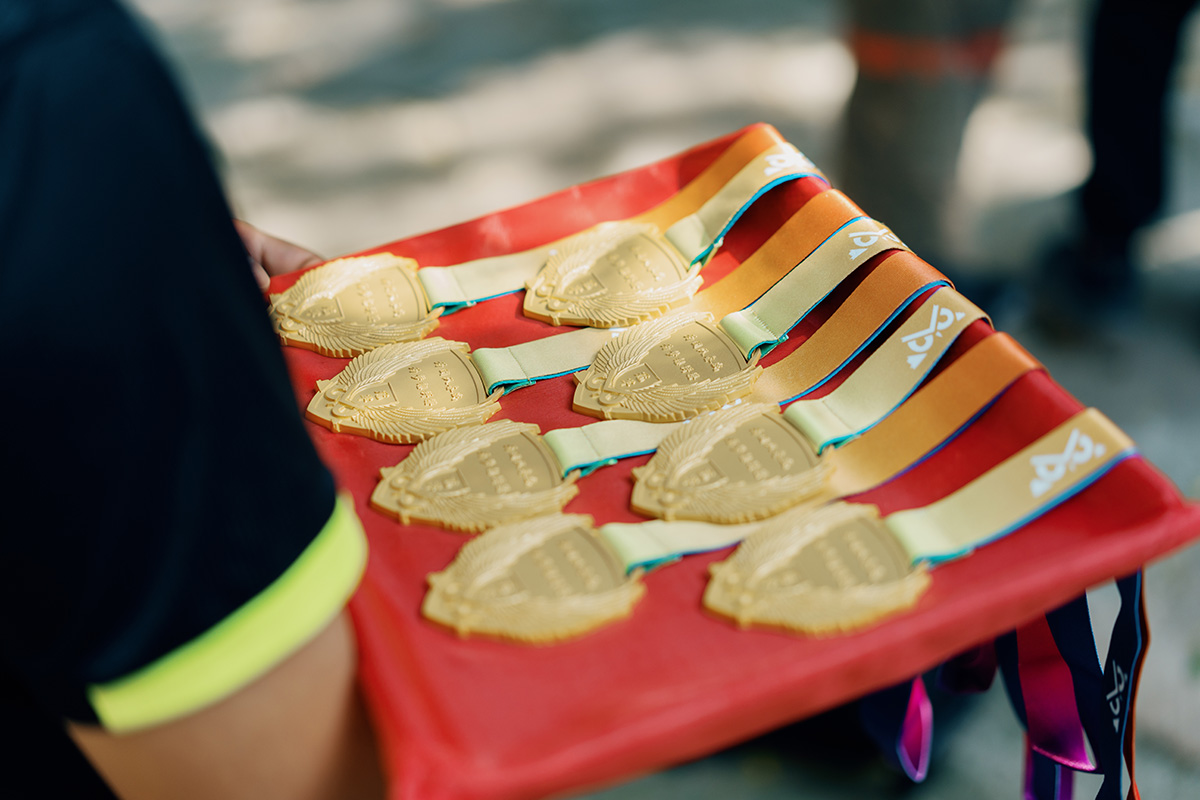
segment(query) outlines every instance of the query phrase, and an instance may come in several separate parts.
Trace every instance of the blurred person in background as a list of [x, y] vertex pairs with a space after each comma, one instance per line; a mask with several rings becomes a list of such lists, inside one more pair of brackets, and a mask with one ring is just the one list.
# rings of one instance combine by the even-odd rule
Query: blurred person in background
[[356, 684], [356, 638], [344, 608], [365, 564], [365, 540], [350, 502], [339, 499], [305, 432], [248, 258], [270, 273], [313, 263], [315, 256], [243, 226], [240, 238], [200, 137], [161, 63], [125, 11], [110, 0], [5, 0], [0, 6], [0, 292], [6, 310], [0, 320], [8, 368], [25, 400], [5, 435], [7, 473], [0, 494], [7, 517], [0, 531], [0, 716], [6, 727], [1, 795], [7, 798], [264, 798], [381, 797], [382, 781], [373, 736]]
[[889, 225], [915, 252], [960, 284], [960, 288], [979, 303], [988, 301], [981, 286], [972, 285], [972, 275], [950, 257], [946, 229], [947, 209], [954, 199], [957, 170], [967, 120], [989, 87], [992, 69], [1003, 44], [1004, 28], [1012, 15], [1014, 0], [982, 0], [966, 3], [949, 0], [850, 0], [849, 44], [857, 64], [857, 79], [846, 109], [841, 138], [840, 187], [869, 214]]
[[[967, 295], [986, 306], [1001, 287], [954, 260], [947, 241], [947, 208], [955, 199], [956, 175], [966, 122], [985, 92], [1015, 4], [1010, 0], [992, 0], [968, 4], [939, 0], [851, 0], [849, 43], [859, 70], [843, 123], [840, 186], [870, 214], [888, 223], [907, 244], [952, 278]], [[1182, 27], [1198, 0], [1101, 0], [1087, 12], [1085, 132], [1093, 153], [1093, 170], [1073, 199], [1077, 218], [1074, 229], [1062, 235], [1039, 264], [1033, 265], [1030, 291], [1034, 321], [1042, 331], [1057, 338], [1077, 338], [1108, 316], [1136, 308], [1139, 285], [1133, 249], [1134, 235], [1157, 217], [1164, 199], [1169, 86], [1179, 51]]]
[[1040, 267], [1035, 291], [1035, 319], [1047, 333], [1067, 337], [1077, 335], [1113, 313], [1133, 310], [1138, 300], [1138, 280], [1133, 249], [1134, 234], [1156, 218], [1163, 205], [1166, 167], [1169, 85], [1179, 52], [1182, 27], [1197, 0], [1100, 0], [1094, 12], [1088, 45], [1085, 130], [1093, 151], [1093, 170], [1078, 195], [1079, 227], [1074, 235], [1056, 245]]

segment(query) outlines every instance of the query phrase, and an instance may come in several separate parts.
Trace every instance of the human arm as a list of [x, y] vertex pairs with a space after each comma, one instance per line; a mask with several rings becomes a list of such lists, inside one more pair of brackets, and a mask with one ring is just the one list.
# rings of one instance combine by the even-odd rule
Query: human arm
[[185, 800], [220, 797], [226, 800], [273, 798], [362, 800], [383, 797], [383, 782], [370, 726], [355, 679], [356, 649], [352, 626], [343, 612], [314, 639], [262, 677], [218, 703], [188, 716], [126, 735], [114, 735], [97, 726], [72, 724], [69, 729], [73, 739], [123, 800], [136, 800], [169, 797]]
[[[123, 763], [166, 775], [173, 788], [200, 782], [189, 761], [172, 760], [186, 746], [219, 760], [207, 765], [233, 783], [261, 786], [258, 776], [294, 772], [293, 752], [307, 756], [295, 788], [316, 797], [362, 753], [355, 741], [369, 731], [353, 688], [354, 644], [342, 611], [362, 569], [362, 558], [337, 580], [338, 591], [298, 634], [215, 691], [181, 704], [196, 682], [183, 680], [161, 693], [173, 708], [116, 721], [94, 702], [94, 690], [119, 684], [217, 629], [288, 571], [317, 538], [334, 505], [334, 487], [304, 432], [282, 359], [246, 267], [246, 256], [204, 148], [161, 65], [123, 13], [105, 0], [14, 0], [15, 14], [0, 16], [0, 148], [13, 166], [0, 186], [0, 293], [10, 309], [0, 320], [9, 372], [18, 374], [31, 403], [7, 435], [5, 454], [17, 468], [0, 489], [7, 517], [0, 533], [0, 671], [44, 718], [67, 721], [110, 771]], [[5, 786], [49, 796], [57, 761], [5, 765]], [[277, 698], [304, 695], [304, 708], [279, 709]], [[306, 667], [314, 659], [338, 667], [318, 676]], [[201, 748], [245, 744], [248, 731], [256, 740], [236, 752]], [[319, 558], [316, 585], [327, 585], [326, 561]]]

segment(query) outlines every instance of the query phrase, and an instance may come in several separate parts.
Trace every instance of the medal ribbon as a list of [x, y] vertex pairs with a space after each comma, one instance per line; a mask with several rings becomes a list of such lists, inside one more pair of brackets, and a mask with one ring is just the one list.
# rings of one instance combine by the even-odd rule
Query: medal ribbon
[[[708, 257], [728, 229], [755, 200], [770, 188], [783, 182], [813, 175], [823, 177], [807, 158], [768, 125], [751, 129], [736, 141], [696, 178], [662, 204], [628, 220], [652, 224], [666, 231], [665, 237], [689, 260], [695, 263]], [[488, 299], [522, 290], [541, 268], [551, 250], [565, 239], [517, 253], [485, 258], [453, 266], [430, 266], [419, 270], [418, 277], [433, 309], [442, 308], [448, 314]]]
[[894, 513], [884, 520], [914, 560], [936, 562], [964, 555], [977, 547], [1011, 532], [1087, 487], [1120, 461], [1136, 452], [1132, 441], [1096, 409], [1086, 409], [959, 490], [928, 506]]
[[1104, 779], [1096, 800], [1122, 800], [1122, 761], [1127, 769], [1129, 780], [1127, 800], [1136, 800], [1140, 797], [1135, 778], [1135, 710], [1136, 690], [1149, 638], [1149, 628], [1144, 605], [1143, 574], [1140, 570], [1116, 581], [1121, 600], [1121, 607], [1113, 627], [1105, 665], [1102, 669], [1098, 661], [1087, 610], [1086, 597], [1081, 597], [1046, 616], [1064, 659], [1071, 669], [1079, 714]]
[[617, 331], [599, 328], [582, 328], [573, 331], [505, 348], [479, 348], [472, 351], [471, 358], [479, 372], [489, 393], [499, 390], [506, 392], [528, 386], [538, 381], [580, 371], [588, 367], [599, 350], [617, 335]]
[[[542, 438], [562, 466], [563, 476], [577, 470], [584, 475], [621, 459], [653, 452], [666, 437], [680, 427], [680, 423], [653, 423], [634, 420], [607, 420], [598, 423], [549, 431]], [[1001, 345], [984, 347], [980, 355], [966, 361], [962, 368], [952, 371], [942, 383], [952, 383], [959, 372], [964, 372], [964, 379], [969, 380], [973, 376], [966, 374], [976, 363], [995, 360], [1003, 365], [1011, 364], [1014, 360], [1006, 358], [1010, 347], [1017, 351], [1021, 348], [1005, 336]], [[931, 354], [928, 367], [932, 367], [960, 330], [975, 319], [982, 317], [982, 312], [976, 309], [974, 315], [960, 318], [958, 327], [946, 337], [942, 351]], [[947, 437], [943, 436], [926, 445], [926, 439], [906, 439], [904, 447], [892, 448], [893, 452], [899, 454], [913, 453], [920, 446], [920, 454], [925, 452]], [[946, 288], [937, 290], [933, 296], [943, 303], [948, 299], [952, 303], [959, 301], [974, 310], [975, 307], [951, 289]], [[982, 376], [984, 389], [997, 383], [997, 379], [1009, 374], [1007, 370], [991, 368]], [[957, 393], [950, 396], [958, 400], [957, 406], [966, 411], [968, 421], [979, 409], [964, 408], [964, 403], [981, 391], [976, 384], [974, 394], [968, 392], [965, 397]], [[889, 398], [899, 397], [901, 401], [911, 393], [911, 388], [905, 388], [902, 394], [887, 391], [872, 396]], [[784, 416], [795, 424], [795, 417], [804, 418], [798, 414], [785, 412]], [[853, 456], [846, 471], [851, 475], [858, 474], [853, 465]], [[513, 354], [519, 347], [488, 352]], [[1018, 356], [1017, 361], [1024, 364], [1034, 364], [1031, 358], [1021, 360]], [[923, 370], [913, 382], [913, 387], [928, 370]], [[955, 420], [965, 415], [961, 412], [949, 420]], [[942, 412], [944, 404], [940, 402], [935, 407]], [[563, 336], [579, 335], [585, 331], [578, 331]], [[871, 363], [869, 358], [863, 369]], [[950, 431], [958, 430], [957, 424]], [[920, 430], [928, 431], [928, 425]], [[953, 293], [946, 297], [943, 292]], [[905, 336], [899, 335], [900, 342]], [[997, 357], [991, 353], [1002, 354]], [[901, 328], [898, 335], [905, 329]]]
[[[839, 190], [829, 189], [811, 198], [782, 226], [735, 269], [707, 289], [697, 293], [681, 311], [711, 313], [717, 320], [745, 308], [768, 292], [772, 287], [794, 271], [793, 267], [810, 259], [818, 248], [833, 235], [828, 233], [865, 218], [863, 212]], [[820, 298], [829, 293], [853, 270], [854, 265], [833, 266], [823, 277], [810, 264], [804, 268], [809, 280], [803, 282], [811, 291], [821, 287]], [[805, 307], [809, 310], [815, 302]]]
[[[452, 385], [444, 393], [438, 381], [421, 384], [424, 407], [418, 408], [399, 403], [374, 407], [361, 423], [356, 417], [334, 422], [330, 415], [335, 396], [324, 393], [341, 391], [341, 376], [353, 372], [360, 384], [368, 378], [387, 381], [389, 365], [406, 366], [414, 380], [422, 376], [412, 372], [419, 360], [430, 358], [439, 347], [433, 340], [386, 345], [359, 356], [310, 403], [308, 417], [328, 427], [352, 431], [387, 441], [414, 442], [440, 430], [483, 419], [493, 411], [500, 393], [544, 379], [577, 371], [588, 366], [598, 351], [620, 331], [584, 328], [506, 348], [481, 348], [468, 355], [466, 344], [447, 342], [440, 346], [459, 352], [482, 392], [479, 410], [457, 415], [464, 420], [444, 423], [423, 413], [428, 409], [438, 410], [438, 402], [457, 401]], [[827, 238], [827, 231], [862, 213], [840, 193], [829, 190], [805, 203], [746, 263], [745, 276], [732, 275], [692, 298], [707, 308], [719, 308], [724, 304], [741, 303], [749, 293], [755, 297], [795, 266], [795, 251], [809, 254]], [[431, 366], [450, 363], [456, 359], [442, 359]], [[415, 427], [413, 418], [427, 421]]]
[[[1011, 366], [1015, 363], [1032, 370], [1037, 364], [1004, 334], [997, 334], [986, 338], [959, 358], [904, 405], [901, 410], [925, 407], [942, 425], [919, 424], [921, 414], [907, 414], [913, 419], [901, 426], [925, 435], [902, 440], [893, 446], [885, 428], [881, 446], [895, 460], [897, 453], [913, 462], [968, 421], [1020, 372]], [[574, 472], [584, 475], [624, 458], [653, 452], [665, 438], [686, 423], [651, 423], [633, 420], [608, 420], [581, 426], [548, 431], [540, 437], [558, 466], [558, 473], [565, 478]], [[830, 455], [834, 465], [833, 476], [848, 475], [850, 480], [843, 478], [840, 484], [845, 493], [864, 490], [868, 485], [854, 486], [853, 476], [864, 474], [854, 466], [860, 459], [869, 466], [873, 461], [869, 447], [859, 449], [857, 440]], [[380, 483], [378, 503], [387, 507], [392, 500], [386, 487]], [[990, 393], [977, 387], [976, 374], [992, 389]], [[438, 440], [434, 438], [418, 447], [428, 447]], [[868, 469], [866, 473], [876, 479], [881, 477]], [[822, 499], [835, 499], [827, 492]]]
[[[1024, 525], [1090, 485], [1120, 461], [1134, 453], [1133, 442], [1097, 410], [1088, 408], [955, 492], [930, 505], [894, 513], [882, 520], [915, 563], [925, 561], [935, 563], [959, 557]], [[764, 523], [760, 522], [726, 525], [707, 522], [654, 520], [638, 524], [612, 523], [600, 528], [600, 533], [631, 567], [649, 567], [672, 561], [684, 555], [714, 550], [736, 544]]]
[[[862, 492], [896, 477], [958, 434], [1015, 381], [1029, 371], [1041, 368], [1039, 363], [1005, 333], [992, 333], [965, 351], [875, 427], [823, 455], [811, 469], [821, 472], [807, 483], [810, 488], [794, 498], [789, 505], [801, 502], [822, 503]], [[714, 449], [742, 423], [737, 420], [756, 413], [769, 414], [773, 406], [765, 403], [757, 413], [753, 404], [744, 405], [745, 412], [722, 411], [710, 419], [728, 420], [714, 432], [711, 423], [685, 429], [672, 436], [668, 448], [655, 459], [667, 458], [667, 464], [652, 460], [638, 480], [633, 496], [634, 508], [648, 515], [670, 519], [675, 516], [658, 507], [657, 493], [645, 494], [642, 480], [655, 473], [666, 482], [665, 490], [679, 492], [665, 476], [681, 468], [673, 462], [676, 453], [693, 453], [692, 457], [714, 458], [714, 453], [695, 455], [691, 437], [702, 437]], [[731, 476], [727, 478], [752, 496], [758, 484]], [[770, 448], [787, 448], [787, 442], [773, 440], [773, 434], [767, 433]], [[677, 515], [682, 518], [706, 519], [694, 511]], [[790, 408], [781, 415], [787, 422], [794, 416]], [[708, 519], [714, 522], [737, 522], [736, 513], [732, 519]], [[768, 425], [765, 430], [777, 430], [777, 425]]]
[[886, 759], [903, 772], [912, 782], [922, 782], [928, 774], [933, 732], [933, 710], [923, 679], [919, 676], [913, 679], [866, 696], [859, 701], [859, 713], [865, 730], [875, 742]]
[[748, 357], [756, 353], [763, 355], [786, 338], [786, 334], [794, 327], [851, 272], [877, 254], [890, 250], [909, 250], [889, 229], [874, 220], [863, 218], [846, 224], [829, 236], [818, 250], [797, 269], [780, 279], [768, 292], [744, 309], [728, 315], [721, 320], [721, 326]]
[[[932, 288], [949, 285], [944, 276], [908, 251], [898, 249], [877, 265], [809, 338], [784, 358], [764, 371], [754, 367], [754, 354], [747, 365], [719, 380], [728, 381], [739, 375], [742, 385], [717, 390], [708, 382], [693, 383], [706, 369], [697, 356], [689, 363], [686, 345], [679, 345], [675, 363], [690, 382], [665, 383], [661, 401], [652, 393], [660, 391], [653, 382], [645, 393], [656, 399], [642, 403], [637, 386], [627, 390], [610, 381], [619, 373], [614, 366], [624, 353], [673, 346], [663, 335], [684, 335], [678, 325], [672, 333], [669, 321], [650, 320], [646, 336], [639, 340], [636, 327], [628, 330], [598, 353], [576, 390], [573, 408], [583, 413], [606, 418], [637, 418], [652, 421], [675, 421], [743, 397], [750, 402], [786, 403], [819, 387], [847, 365], [917, 298]], [[731, 349], [741, 347], [701, 320], [695, 320], [719, 346]], [[802, 270], [828, 246], [828, 242], [792, 272]], [[620, 369], [627, 370], [630, 362], [626, 360]]]
[[564, 477], [574, 470], [586, 475], [601, 467], [614, 464], [617, 460], [653, 452], [663, 440], [683, 423], [652, 423], [634, 420], [606, 420], [582, 426], [552, 430], [541, 437], [560, 463]]
[[1025, 740], [1025, 777], [1024, 800], [1073, 800], [1073, 772], [1060, 764], [1033, 749], [1028, 736]]
[[1071, 670], [1063, 660], [1047, 620], [1041, 617], [1015, 631], [1016, 670], [1021, 686], [1020, 695], [1024, 703], [1023, 719], [1029, 733], [1028, 742], [1032, 750], [1074, 770], [1094, 771], [1096, 767], [1088, 753], [1083, 728], [1074, 703], [1074, 690]]
[[692, 214], [684, 217], [669, 226], [663, 236], [692, 264], [705, 263], [719, 245], [728, 231], [754, 201], [771, 188], [783, 182], [820, 174], [812, 163], [792, 145], [784, 142], [766, 151], [749, 163], [729, 182]]
[[1084, 731], [1073, 701], [1074, 695], [1071, 672], [1062, 659], [1045, 617], [1038, 618], [1014, 632], [999, 638], [996, 643], [1007, 693], [1020, 722], [1027, 731], [1025, 739], [1025, 797], [1029, 800], [1071, 800], [1074, 769], [1094, 771], [1095, 767], [1087, 751]]
[[[855, 269], [857, 265], [833, 247], [833, 238], [823, 232], [861, 213], [841, 192], [829, 190], [807, 202], [743, 264], [724, 279], [697, 294], [691, 302], [667, 316], [698, 311], [718, 311], [741, 308], [748, 299], [775, 294], [779, 284], [797, 271], [810, 278], [804, 281], [811, 304], [806, 300], [793, 307], [804, 309], [798, 317], [793, 310], [792, 326]], [[612, 329], [585, 328], [507, 348], [480, 348], [472, 351], [472, 358], [490, 392], [503, 388], [507, 391], [545, 379], [586, 369], [591, 364], [599, 350], [618, 333]], [[852, 226], [880, 227], [873, 220], [857, 219], [846, 224]], [[896, 248], [895, 244], [879, 244], [870, 254]], [[805, 253], [798, 261], [796, 252]]]
[[[1028, 731], [1027, 797], [1042, 800], [1070, 797], [1071, 771], [1101, 772], [1105, 777], [1096, 800], [1122, 800], [1122, 766], [1129, 772], [1127, 800], [1141, 797], [1136, 785], [1134, 738], [1136, 689], [1149, 636], [1143, 601], [1142, 571], [1116, 581], [1122, 604], [1111, 633], [1106, 664], [1103, 670], [1097, 657], [1086, 594], [1079, 597], [997, 641], [1006, 687], [1016, 714]], [[1088, 757], [1083, 741], [1085, 734], [1095, 758]], [[1055, 679], [1047, 680], [1047, 673], [1055, 674]]]
[[842, 497], [862, 492], [896, 477], [967, 426], [1010, 385], [1027, 372], [1041, 368], [1040, 363], [1006, 333], [996, 333], [987, 337], [962, 354], [881, 422], [859, 437], [844, 444], [830, 454], [833, 465], [829, 489], [834, 497]]
[[[1027, 731], [1025, 738], [1025, 800], [1071, 800], [1073, 793], [1073, 771], [1059, 763], [1060, 758], [1082, 765], [1090, 762], [1083, 739], [1084, 735], [1077, 713], [1063, 708], [1063, 697], [1040, 691], [1047, 685], [1035, 680], [1023, 680], [1018, 667], [1016, 632], [995, 639], [995, 646], [1006, 691], [1019, 722]], [[1054, 709], [1036, 712], [1041, 724], [1049, 723], [1050, 727], [1039, 730], [1037, 720], [1031, 730], [1025, 697], [1028, 690], [1031, 703], [1050, 702]], [[1025, 643], [1026, 650], [1042, 649], [1044, 642], [1033, 640]], [[1055, 668], [1043, 650], [1043, 666]], [[1055, 746], [1066, 744], [1066, 749], [1056, 753]], [[1039, 738], [1038, 733], [1050, 732], [1050, 738]], [[1045, 619], [1040, 617], [1035, 622], [1045, 623]], [[1068, 688], [1067, 700], [1071, 696]]]
[[812, 400], [798, 400], [789, 406], [784, 416], [814, 445], [818, 453], [830, 446], [836, 446], [876, 425], [902, 404], [914, 391], [966, 327], [976, 320], [987, 318], [983, 311], [950, 287], [941, 287], [925, 300], [921, 307], [883, 343], [843, 383], [827, 396]]
[[599, 528], [599, 533], [630, 571], [639, 568], [648, 569], [678, 560], [683, 556], [717, 550], [736, 544], [756, 530], [762, 523], [756, 522], [728, 525], [696, 521], [676, 521], [652, 520], [640, 523], [609, 523]]
[[882, 330], [918, 297], [931, 288], [950, 285], [937, 270], [908, 251], [897, 251], [876, 267], [854, 290], [822, 326], [794, 351], [764, 371], [748, 399], [752, 402], [786, 403], [819, 387], [835, 375], [874, 340]]
[[[925, 360], [920, 371], [911, 368], [901, 359], [899, 371], [886, 360], [896, 361], [895, 354], [884, 345], [836, 392], [821, 400], [809, 402], [845, 428], [847, 419], [852, 420], [863, 429], [871, 428], [883, 417], [903, 403], [963, 329], [972, 322], [983, 317], [984, 313], [948, 286], [937, 290], [922, 307], [932, 307], [933, 319], [938, 319], [944, 309], [953, 321], [936, 349], [929, 346], [921, 354]], [[614, 459], [652, 452], [674, 427], [667, 423], [654, 423], [645, 428], [630, 428], [618, 442], [609, 436], [604, 449], [587, 446], [584, 432], [608, 430], [595, 425], [549, 432], [545, 437], [555, 439], [564, 452], [555, 451], [564, 463], [588, 472]], [[795, 403], [783, 415], [805, 435], [818, 451], [827, 443], [813, 434], [812, 411]], [[902, 447], [894, 449], [894, 456], [912, 454], [910, 460], [902, 463], [907, 466], [947, 437], [948, 433], [931, 442], [926, 439], [907, 439]], [[987, 346], [981, 355], [967, 362], [962, 369], [953, 371], [943, 383], [953, 382], [957, 373], [966, 371], [978, 361], [986, 361], [1008, 351], [1004, 346]], [[912, 340], [907, 328], [923, 329], [923, 318], [919, 313], [889, 339], [903, 345]], [[1008, 374], [1006, 370], [988, 370], [983, 387], [993, 386], [996, 378]], [[980, 407], [970, 408], [964, 423], [976, 414]], [[840, 436], [835, 443], [844, 442], [851, 434]], [[841, 482], [845, 488], [851, 489], [844, 477]], [[964, 308], [955, 320], [956, 308]], [[864, 373], [866, 380], [855, 380]], [[948, 432], [955, 432], [959, 426], [955, 425]], [[946, 426], [939, 426], [936, 431], [944, 431]], [[881, 369], [875, 365], [881, 362], [885, 365]], [[936, 337], [928, 336], [931, 344]], [[1029, 359], [1019, 363], [1034, 363]], [[895, 377], [887, 375], [889, 368]], [[968, 392], [966, 400], [974, 396]], [[852, 466], [848, 474], [855, 474]], [[1006, 361], [1002, 355], [997, 360]], [[928, 433], [928, 425], [922, 431]]]

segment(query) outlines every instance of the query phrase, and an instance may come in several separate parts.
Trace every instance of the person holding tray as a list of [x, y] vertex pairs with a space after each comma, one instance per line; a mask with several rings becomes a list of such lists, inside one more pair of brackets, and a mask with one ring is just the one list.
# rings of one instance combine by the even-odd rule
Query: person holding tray
[[[7, 369], [30, 402], [5, 434], [6, 478], [0, 491], [8, 517], [0, 531], [0, 714], [10, 734], [3, 752], [5, 798], [113, 796], [74, 747], [78, 746], [120, 797], [374, 797], [383, 795], [374, 737], [356, 687], [356, 642], [344, 608], [365, 564], [365, 541], [351, 502], [337, 499], [333, 482], [306, 436], [248, 259], [202, 141], [161, 62], [129, 16], [111, 0], [11, 0], [0, 7], [0, 152], [5, 162], [0, 189], [0, 293]], [[316, 257], [242, 225], [254, 261], [269, 273], [304, 266]], [[236, 398], [245, 424], [231, 427], [219, 418], [219, 405]]]

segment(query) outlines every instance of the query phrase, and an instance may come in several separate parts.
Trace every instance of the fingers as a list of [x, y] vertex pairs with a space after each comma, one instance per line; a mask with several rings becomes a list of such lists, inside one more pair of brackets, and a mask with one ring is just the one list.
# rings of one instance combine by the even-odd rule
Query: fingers
[[252, 261], [259, 284], [264, 287], [270, 277], [284, 274], [321, 263], [325, 259], [305, 248], [267, 234], [245, 221], [234, 219], [234, 224]]
[[260, 289], [265, 292], [269, 288], [270, 276], [259, 262], [251, 258], [250, 261], [251, 269], [255, 279]]

